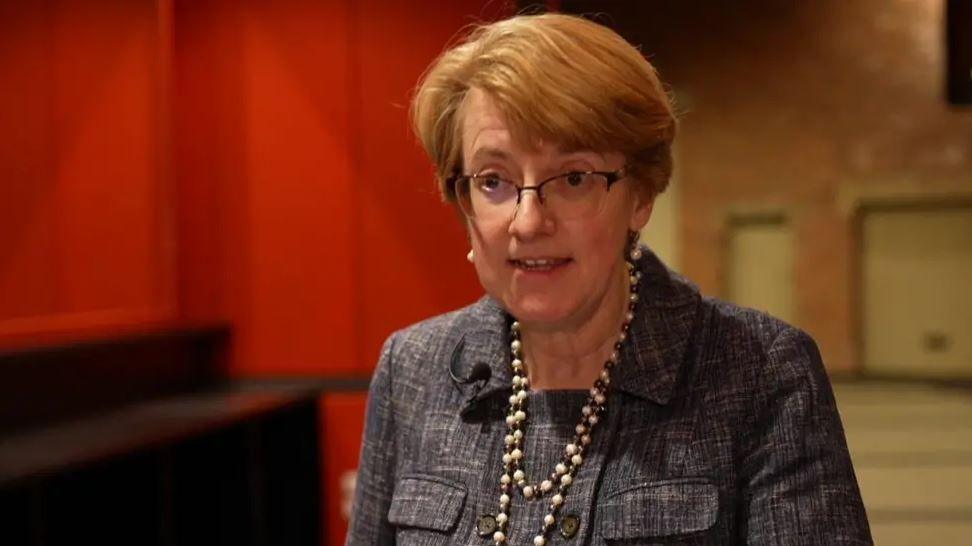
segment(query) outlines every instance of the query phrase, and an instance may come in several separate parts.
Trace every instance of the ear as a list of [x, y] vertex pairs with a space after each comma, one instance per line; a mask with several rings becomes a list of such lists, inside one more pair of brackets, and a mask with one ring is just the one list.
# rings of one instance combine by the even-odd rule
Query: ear
[[643, 191], [635, 191], [632, 214], [630, 215], [629, 230], [637, 232], [640, 232], [648, 222], [651, 216], [655, 199], [654, 193], [647, 190]]

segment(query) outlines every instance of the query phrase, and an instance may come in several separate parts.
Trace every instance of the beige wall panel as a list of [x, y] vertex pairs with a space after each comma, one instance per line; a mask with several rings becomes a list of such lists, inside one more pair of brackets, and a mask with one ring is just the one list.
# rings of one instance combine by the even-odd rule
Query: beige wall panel
[[966, 510], [972, 502], [972, 473], [966, 464], [941, 464], [933, 466], [925, 466], [918, 468], [911, 468], [906, 472], [899, 467], [889, 466], [885, 467], [858, 465], [855, 470], [865, 505], [872, 511], [904, 511], [920, 509], [929, 510]]
[[870, 372], [915, 376], [942, 377], [972, 377], [972, 292], [967, 288], [972, 276], [972, 208], [871, 211], [864, 214], [862, 227], [863, 321], [865, 367]]
[[678, 184], [673, 181], [667, 190], [660, 195], [656, 197], [651, 218], [647, 225], [641, 231], [642, 240], [655, 252], [668, 267], [674, 270], [679, 270], [678, 226], [679, 188]]
[[875, 544], [882, 546], [912, 546], [921, 544], [954, 545], [966, 544], [972, 534], [972, 523], [959, 520], [952, 521], [948, 520], [937, 522], [922, 522], [914, 523], [898, 517], [898, 521], [871, 521], [872, 538]]
[[767, 312], [790, 323], [794, 323], [796, 319], [794, 300], [794, 281], [793, 277], [794, 247], [792, 231], [787, 223], [781, 221], [734, 222], [730, 226], [728, 285], [727, 293], [730, 300], [738, 304]]

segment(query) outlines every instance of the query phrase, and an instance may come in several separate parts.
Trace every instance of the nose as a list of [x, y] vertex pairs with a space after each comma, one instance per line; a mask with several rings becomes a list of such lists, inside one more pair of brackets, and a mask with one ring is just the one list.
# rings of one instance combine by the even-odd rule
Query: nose
[[543, 235], [552, 233], [554, 226], [553, 219], [542, 204], [536, 191], [529, 191], [523, 193], [515, 210], [509, 226], [509, 234], [519, 239], [528, 240]]

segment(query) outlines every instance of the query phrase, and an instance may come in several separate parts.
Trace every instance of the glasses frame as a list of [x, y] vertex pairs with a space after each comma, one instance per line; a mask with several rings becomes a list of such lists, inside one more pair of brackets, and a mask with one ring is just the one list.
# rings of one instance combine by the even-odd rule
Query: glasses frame
[[457, 201], [464, 214], [471, 218], [476, 216], [470, 211], [466, 211], [458, 197], [457, 187], [460, 182], [471, 182], [478, 179], [496, 178], [509, 183], [517, 190], [517, 196], [513, 214], [515, 215], [517, 209], [522, 200], [523, 193], [527, 191], [534, 191], [540, 203], [545, 204], [543, 193], [543, 186], [559, 178], [574, 174], [603, 176], [606, 182], [604, 191], [609, 193], [611, 186], [625, 178], [627, 174], [627, 165], [614, 171], [599, 171], [595, 170], [583, 171], [570, 171], [558, 174], [545, 179], [534, 185], [526, 186], [521, 186], [511, 181], [492, 174], [474, 174], [470, 175], [456, 174], [447, 180], [453, 194], [457, 196]]

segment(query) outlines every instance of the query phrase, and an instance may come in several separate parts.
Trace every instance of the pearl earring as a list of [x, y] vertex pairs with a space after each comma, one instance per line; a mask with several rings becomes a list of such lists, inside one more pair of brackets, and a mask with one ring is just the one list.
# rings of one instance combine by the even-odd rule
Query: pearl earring
[[466, 258], [470, 263], [474, 262], [475, 255], [473, 250], [471, 250], [467, 253]]
[[632, 261], [636, 261], [640, 260], [642, 256], [642, 252], [638, 244], [640, 237], [640, 233], [636, 231], [632, 231], [630, 237], [631, 240], [630, 245], [629, 255]]

